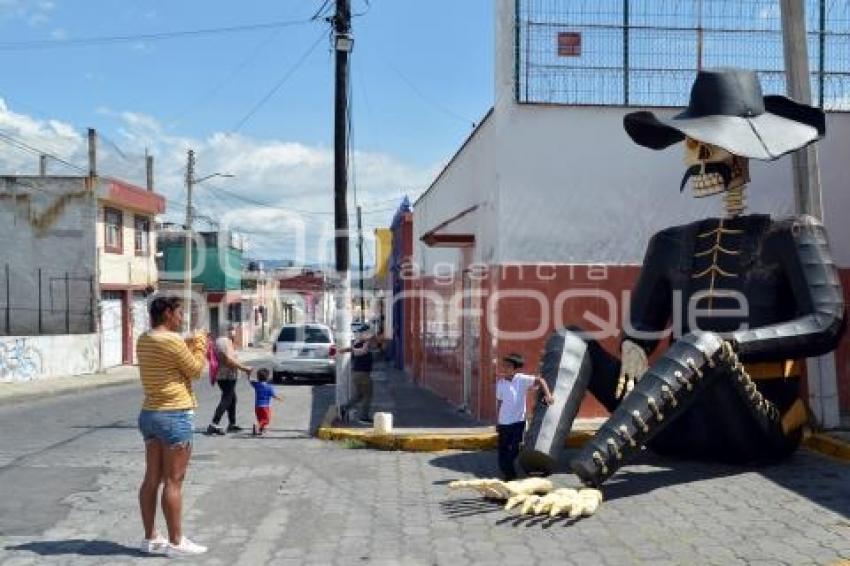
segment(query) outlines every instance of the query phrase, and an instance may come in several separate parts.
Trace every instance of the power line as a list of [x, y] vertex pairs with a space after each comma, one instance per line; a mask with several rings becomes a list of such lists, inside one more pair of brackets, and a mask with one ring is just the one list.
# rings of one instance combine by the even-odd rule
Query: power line
[[0, 51], [18, 51], [38, 49], [49, 49], [69, 47], [79, 47], [137, 41], [152, 41], [167, 40], [188, 37], [196, 37], [249, 32], [288, 27], [312, 23], [313, 19], [304, 19], [231, 26], [139, 34], [124, 35], [101, 36], [78, 38], [22, 41], [18, 42], [0, 42]]
[[294, 65], [289, 68], [283, 76], [250, 110], [235, 126], [231, 131], [238, 132], [247, 121], [251, 119], [256, 112], [260, 110], [265, 103], [277, 92], [298, 69], [326, 36], [326, 32], [322, 32], [317, 39], [300, 58], [296, 61]]
[[385, 62], [411, 90], [421, 98], [425, 102], [449, 117], [466, 124], [475, 127], [476, 122], [456, 113], [442, 103], [438, 102], [427, 96], [400, 70], [388, 60], [384, 60]]
[[187, 107], [171, 120], [172, 125], [179, 123], [180, 120], [191, 114], [204, 105], [219, 92], [230, 82], [258, 56], [260, 52], [280, 34], [282, 28], [278, 28], [257, 44], [246, 57], [241, 60], [225, 77], [222, 81], [201, 96], [197, 98], [195, 102]]
[[[209, 183], [204, 183], [197, 186], [211, 191], [221, 197], [244, 202], [248, 204], [270, 209], [290, 212], [294, 212], [307, 215], [317, 215], [322, 216], [329, 215], [333, 215], [334, 211], [312, 211], [275, 205], [227, 190]], [[363, 214], [370, 214], [380, 212], [396, 211], [397, 207], [377, 209], [370, 210], [364, 209]]]
[[6, 142], [19, 147], [36, 155], [44, 155], [67, 166], [84, 173], [88, 173], [86, 169], [70, 162], [50, 152], [42, 150], [18, 139], [11, 135], [4, 132], [0, 131], [0, 139], [5, 140]]

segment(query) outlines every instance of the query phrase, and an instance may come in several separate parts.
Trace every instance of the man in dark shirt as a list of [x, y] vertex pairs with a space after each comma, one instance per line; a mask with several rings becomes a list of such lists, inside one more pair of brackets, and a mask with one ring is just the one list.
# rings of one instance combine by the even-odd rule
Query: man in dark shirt
[[372, 424], [372, 419], [370, 415], [373, 388], [371, 374], [373, 362], [371, 350], [371, 343], [373, 339], [369, 337], [368, 327], [360, 332], [350, 348], [345, 348], [340, 351], [352, 353], [351, 364], [352, 380], [355, 390], [355, 394], [349, 402], [342, 406], [340, 410], [342, 419], [347, 421], [347, 414], [352, 407], [359, 404], [358, 415], [358, 422], [365, 424]]

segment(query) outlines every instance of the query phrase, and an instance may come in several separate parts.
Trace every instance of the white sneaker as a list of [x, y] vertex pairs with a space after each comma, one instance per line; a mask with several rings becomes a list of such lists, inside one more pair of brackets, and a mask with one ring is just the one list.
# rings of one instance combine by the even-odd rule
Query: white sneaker
[[164, 554], [168, 545], [168, 539], [156, 533], [152, 539], [143, 539], [140, 545], [141, 552], [148, 554]]
[[178, 545], [168, 543], [166, 554], [169, 556], [187, 556], [204, 554], [208, 550], [207, 547], [197, 544], [184, 536]]

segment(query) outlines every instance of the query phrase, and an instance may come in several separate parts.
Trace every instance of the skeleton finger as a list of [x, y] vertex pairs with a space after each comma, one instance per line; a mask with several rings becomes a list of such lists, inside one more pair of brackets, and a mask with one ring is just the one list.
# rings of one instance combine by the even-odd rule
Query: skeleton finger
[[578, 508], [579, 514], [586, 517], [594, 514], [598, 509], [603, 499], [601, 491], [596, 489], [586, 488], [581, 490], [578, 495]]
[[528, 495], [521, 508], [520, 512], [522, 515], [526, 515], [531, 514], [533, 510], [535, 505], [541, 500], [540, 496], [534, 495]]
[[519, 494], [513, 496], [509, 498], [504, 508], [506, 510], [510, 510], [518, 505], [522, 503], [527, 499], [528, 495], [526, 494]]
[[622, 373], [619, 377], [615, 392], [615, 398], [620, 399], [623, 395], [625, 387], [625, 383], [628, 378], [627, 374]]
[[541, 498], [533, 507], [533, 511], [535, 515], [548, 514], [554, 505], [557, 501], [557, 497], [552, 497], [551, 494]]

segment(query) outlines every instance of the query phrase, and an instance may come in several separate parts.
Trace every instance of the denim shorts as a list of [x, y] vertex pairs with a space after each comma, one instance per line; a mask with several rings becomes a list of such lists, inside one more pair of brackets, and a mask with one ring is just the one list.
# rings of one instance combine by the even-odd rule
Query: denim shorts
[[154, 440], [159, 440], [169, 446], [182, 445], [191, 445], [194, 428], [194, 410], [171, 410], [167, 411], [143, 410], [139, 414], [138, 423], [139, 429], [145, 441]]

